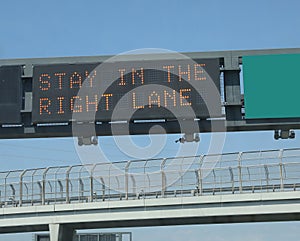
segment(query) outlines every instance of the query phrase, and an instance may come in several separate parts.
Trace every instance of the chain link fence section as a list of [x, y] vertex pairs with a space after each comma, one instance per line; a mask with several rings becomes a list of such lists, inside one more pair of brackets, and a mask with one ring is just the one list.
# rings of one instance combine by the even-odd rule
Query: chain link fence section
[[[41, 168], [0, 172], [0, 201], [1, 207], [12, 207], [69, 203], [101, 202], [105, 201], [124, 200], [189, 196], [216, 195], [243, 193], [272, 192], [293, 191], [300, 190], [300, 148], [298, 149], [287, 149], [252, 152], [229, 153], [220, 155], [205, 155], [186, 157], [126, 161], [118, 162]], [[180, 176], [174, 181], [173, 175]]]

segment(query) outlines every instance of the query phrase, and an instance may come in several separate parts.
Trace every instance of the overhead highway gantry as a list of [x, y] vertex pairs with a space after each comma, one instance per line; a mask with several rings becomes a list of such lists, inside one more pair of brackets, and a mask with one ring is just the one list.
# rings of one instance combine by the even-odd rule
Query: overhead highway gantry
[[[0, 138], [24, 138], [49, 137], [90, 136], [90, 125], [97, 136], [147, 134], [155, 124], [164, 128], [152, 128], [153, 134], [174, 133], [193, 134], [194, 130], [183, 131], [179, 123], [193, 121], [199, 132], [276, 130], [275, 139], [295, 137], [289, 130], [299, 129], [300, 114], [295, 105], [299, 102], [296, 90], [298, 89], [297, 74], [300, 49], [288, 49], [252, 50], [208, 52], [141, 54], [132, 55], [76, 57], [20, 59], [0, 59]], [[77, 95], [84, 79], [88, 79], [85, 86], [92, 91], [87, 94]], [[101, 76], [101, 84], [105, 83], [107, 88], [104, 93], [100, 94], [102, 89], [94, 83], [97, 76]], [[190, 106], [195, 114], [194, 118], [185, 113]], [[118, 107], [118, 118], [112, 119], [112, 111]], [[81, 129], [84, 133], [72, 133], [72, 127]], [[213, 83], [218, 91], [210, 91], [209, 83]], [[148, 85], [147, 94], [137, 88]], [[112, 125], [117, 126], [116, 131], [112, 132]], [[161, 88], [155, 89], [154, 84], [159, 84]], [[202, 91], [196, 91], [190, 84]], [[89, 112], [95, 112], [91, 119]], [[173, 111], [177, 111], [178, 115], [174, 115]], [[135, 113], [128, 117], [128, 113]], [[243, 78], [240, 76], [243, 69]], [[210, 107], [207, 102], [213, 103]]]

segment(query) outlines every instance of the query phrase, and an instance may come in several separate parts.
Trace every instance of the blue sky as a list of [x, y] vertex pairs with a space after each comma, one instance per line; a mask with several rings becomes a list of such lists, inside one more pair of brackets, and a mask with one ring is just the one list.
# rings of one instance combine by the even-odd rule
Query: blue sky
[[[133, 0], [125, 1], [116, 0], [110, 1], [102, 1], [90, 0], [82, 1], [54, 0], [50, 1], [32, 0], [11, 0], [1, 2], [0, 27], [0, 59], [66, 56], [112, 55], [141, 48], [159, 48], [182, 52], [212, 51], [219, 50], [285, 48], [300, 48], [300, 2], [296, 0], [281, 1], [277, 0], [256, 0], [246, 1], [230, 0], [226, 1], [222, 0], [201, 1], [191, 0], [181, 1], [177, 0], [171, 1], [162, 0], [142, 1]], [[198, 240], [223, 241], [246, 240], [265, 241], [298, 240], [299, 234], [299, 222], [272, 224], [268, 223], [252, 224], [217, 225], [141, 228], [129, 229], [134, 232], [134, 240], [157, 241], [164, 240], [171, 235], [172, 240]], [[0, 140], [0, 152], [1, 170], [76, 163], [80, 161], [76, 153], [73, 140], [66, 138], [58, 139]], [[299, 147], [299, 134], [297, 130], [295, 140], [273, 141], [273, 132], [228, 133], [223, 152]], [[99, 138], [101, 147], [110, 157], [112, 161], [128, 158], [125, 154], [118, 150], [112, 138]], [[162, 157], [173, 156], [179, 147], [173, 143], [178, 136], [169, 135], [164, 149], [157, 155]], [[135, 144], [143, 146], [149, 144], [149, 138], [144, 136], [134, 137]], [[19, 240], [20, 236], [0, 236], [0, 240]], [[209, 142], [209, 135], [202, 135], [203, 146]], [[199, 152], [204, 152], [205, 148], [200, 147]]]

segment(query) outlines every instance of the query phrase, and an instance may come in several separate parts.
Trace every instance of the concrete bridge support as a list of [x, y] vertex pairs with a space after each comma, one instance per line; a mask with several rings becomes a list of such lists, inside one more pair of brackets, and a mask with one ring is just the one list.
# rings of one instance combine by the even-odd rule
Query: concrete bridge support
[[67, 225], [57, 224], [49, 224], [50, 237], [50, 241], [74, 241], [75, 239], [76, 231], [68, 226]]

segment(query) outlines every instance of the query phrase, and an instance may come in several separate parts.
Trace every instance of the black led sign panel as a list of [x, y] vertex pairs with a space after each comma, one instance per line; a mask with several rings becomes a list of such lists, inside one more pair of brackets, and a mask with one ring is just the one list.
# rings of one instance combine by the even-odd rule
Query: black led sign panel
[[22, 66], [1, 66], [0, 69], [0, 124], [17, 124], [21, 122], [21, 117], [22, 99], [21, 80]]
[[221, 116], [220, 81], [219, 59], [181, 59], [179, 60], [159, 60], [125, 61], [101, 63], [36, 65], [33, 70], [33, 104], [32, 119], [34, 123], [44, 123], [76, 121], [104, 121], [134, 119], [138, 120], [159, 119], [192, 118], [193, 116], [201, 118]]

